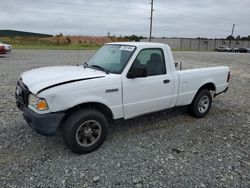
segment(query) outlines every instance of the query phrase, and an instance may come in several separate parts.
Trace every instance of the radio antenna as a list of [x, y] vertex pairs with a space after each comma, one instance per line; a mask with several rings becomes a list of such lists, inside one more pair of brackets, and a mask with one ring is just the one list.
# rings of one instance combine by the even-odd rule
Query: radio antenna
[[[80, 62], [80, 47], [81, 41], [79, 38], [78, 44], [77, 57], [77, 65], [81, 64], [80, 63], [79, 60]], [[82, 28], [80, 25], [80, 38], [82, 33]]]

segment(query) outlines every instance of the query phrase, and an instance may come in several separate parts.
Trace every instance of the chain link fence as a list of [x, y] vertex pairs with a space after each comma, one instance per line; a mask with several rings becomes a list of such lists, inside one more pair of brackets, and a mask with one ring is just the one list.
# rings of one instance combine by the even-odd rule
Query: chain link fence
[[[183, 38], [152, 38], [152, 42], [156, 42], [168, 44], [172, 49], [190, 50], [199, 51], [211, 51], [220, 46], [225, 46], [229, 47], [230, 40], [216, 39], [203, 39]], [[250, 46], [250, 41], [238, 40], [232, 40], [230, 46], [233, 48], [249, 48]], [[141, 42], [148, 42], [148, 39], [142, 39]]]

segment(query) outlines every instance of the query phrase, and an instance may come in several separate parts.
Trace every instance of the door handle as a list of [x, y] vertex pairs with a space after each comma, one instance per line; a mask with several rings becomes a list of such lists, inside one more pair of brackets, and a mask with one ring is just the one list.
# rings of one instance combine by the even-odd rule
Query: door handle
[[166, 84], [170, 82], [172, 80], [167, 79], [162, 81], [164, 82], [162, 83]]

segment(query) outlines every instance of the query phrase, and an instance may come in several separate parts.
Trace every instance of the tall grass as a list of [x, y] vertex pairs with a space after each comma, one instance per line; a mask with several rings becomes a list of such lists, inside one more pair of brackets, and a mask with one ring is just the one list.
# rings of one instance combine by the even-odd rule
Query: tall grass
[[14, 49], [35, 49], [42, 50], [40, 49], [51, 50], [74, 50], [78, 49], [83, 50], [94, 50], [99, 48], [103, 45], [102, 43], [98, 43], [91, 41], [83, 41], [72, 42], [64, 37], [52, 37], [48, 38], [34, 37], [7, 37], [5, 38], [1, 38], [0, 40], [4, 43], [11, 44]]

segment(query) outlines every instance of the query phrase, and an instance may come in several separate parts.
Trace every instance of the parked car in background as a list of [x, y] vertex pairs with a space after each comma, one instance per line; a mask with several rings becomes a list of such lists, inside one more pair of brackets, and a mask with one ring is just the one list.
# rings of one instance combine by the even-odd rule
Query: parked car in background
[[6, 51], [4, 45], [1, 45], [0, 43], [0, 56], [2, 54], [6, 54]]
[[248, 53], [250, 51], [246, 48], [239, 48], [239, 51], [237, 52], [242, 53]]
[[219, 47], [214, 49], [215, 51], [220, 52], [233, 52], [233, 49], [226, 46], [219, 46]]
[[0, 42], [0, 45], [3, 46], [4, 46], [6, 52], [11, 52], [12, 48], [12, 46], [8, 44], [5, 44]]
[[239, 52], [239, 48], [233, 48], [234, 53], [235, 52]]

